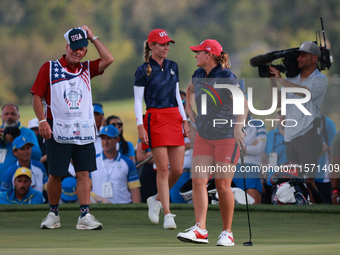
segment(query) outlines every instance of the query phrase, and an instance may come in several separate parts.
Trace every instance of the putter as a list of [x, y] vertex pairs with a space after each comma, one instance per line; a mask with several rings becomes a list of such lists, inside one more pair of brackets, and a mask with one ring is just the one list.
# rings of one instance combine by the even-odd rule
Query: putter
[[146, 163], [153, 158], [153, 155], [150, 156], [141, 162], [136, 165], [136, 168], [138, 168], [145, 164]]
[[[243, 243], [243, 246], [253, 246], [253, 244], [251, 240], [252, 236], [251, 231], [250, 219], [249, 214], [248, 202], [246, 190], [247, 190], [246, 187], [245, 174], [243, 170], [244, 191], [245, 190], [246, 207], [248, 220], [249, 234], [249, 241]], [[244, 160], [243, 147], [241, 146], [240, 145], [240, 150], [241, 164], [244, 168]]]

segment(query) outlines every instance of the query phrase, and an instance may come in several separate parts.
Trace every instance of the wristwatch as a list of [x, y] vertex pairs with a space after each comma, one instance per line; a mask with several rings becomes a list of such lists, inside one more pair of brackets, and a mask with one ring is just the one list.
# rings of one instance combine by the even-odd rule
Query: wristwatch
[[92, 44], [94, 40], [99, 39], [99, 37], [98, 36], [94, 36], [90, 41], [91, 41]]

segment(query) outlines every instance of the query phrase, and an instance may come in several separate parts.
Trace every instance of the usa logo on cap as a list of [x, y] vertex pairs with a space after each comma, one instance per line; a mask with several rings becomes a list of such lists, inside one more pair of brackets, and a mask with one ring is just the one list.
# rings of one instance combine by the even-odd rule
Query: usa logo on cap
[[155, 42], [160, 44], [164, 44], [169, 42], [174, 43], [175, 43], [175, 41], [169, 38], [168, 34], [165, 30], [161, 29], [155, 29], [151, 31], [148, 36], [148, 42], [150, 43]]
[[80, 28], [72, 28], [64, 34], [64, 37], [69, 45], [70, 45], [71, 49], [74, 51], [80, 48], [88, 46], [87, 33], [86, 31]]
[[79, 33], [77, 34], [71, 35], [70, 37], [72, 41], [75, 41], [83, 39], [82, 35]]

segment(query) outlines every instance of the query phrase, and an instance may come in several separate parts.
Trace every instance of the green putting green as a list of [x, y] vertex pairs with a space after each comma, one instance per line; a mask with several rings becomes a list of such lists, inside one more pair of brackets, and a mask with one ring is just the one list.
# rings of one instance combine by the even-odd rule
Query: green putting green
[[244, 247], [243, 242], [249, 241], [249, 235], [247, 217], [244, 206], [236, 206], [233, 224], [233, 230], [236, 247], [217, 247], [216, 242], [222, 226], [220, 215], [217, 206], [209, 206], [207, 225], [209, 233], [209, 244], [201, 245], [180, 242], [176, 238], [177, 233], [195, 224], [192, 205], [172, 205], [172, 213], [176, 214], [177, 230], [163, 230], [162, 225], [162, 216], [159, 225], [150, 224], [147, 214], [147, 207], [144, 203], [140, 205], [92, 205], [90, 211], [103, 225], [103, 229], [98, 231], [82, 230], [76, 230], [75, 227], [80, 213], [77, 205], [61, 205], [59, 211], [61, 218], [61, 228], [53, 230], [41, 230], [39, 225], [48, 212], [48, 205], [24, 206], [0, 206], [0, 254], [93, 254], [97, 255], [108, 254], [251, 254], [338, 254], [340, 247], [339, 235], [340, 225], [339, 206], [314, 205], [308, 206], [280, 206], [268, 205], [250, 206], [250, 213], [253, 247]]

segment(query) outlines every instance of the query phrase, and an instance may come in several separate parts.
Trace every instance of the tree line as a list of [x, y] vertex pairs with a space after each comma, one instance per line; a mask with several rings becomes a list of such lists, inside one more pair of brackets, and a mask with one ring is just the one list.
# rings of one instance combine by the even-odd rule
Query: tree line
[[[135, 69], [143, 62], [143, 43], [147, 38], [148, 33], [155, 28], [164, 28], [176, 42], [170, 49], [169, 58], [175, 60], [179, 66], [181, 81], [181, 88], [185, 88], [197, 64], [188, 46], [196, 45], [207, 38], [217, 39], [229, 54], [232, 63], [231, 70], [240, 78], [258, 78], [257, 69], [249, 66], [249, 59], [255, 55], [299, 46], [303, 41], [315, 40], [315, 31], [321, 30], [320, 16], [323, 16], [327, 39], [334, 61], [330, 70], [323, 72], [330, 78], [336, 77], [340, 70], [336, 60], [340, 58], [340, 50], [338, 49], [340, 21], [338, 17], [340, 6], [337, 0], [319, 1], [314, 0], [304, 1], [287, 0], [283, 1], [260, 0], [255, 2], [250, 0], [171, 0], [104, 0], [98, 1], [76, 0], [1, 0], [0, 5], [0, 71], [1, 83], [0, 103], [12, 102], [22, 104], [31, 102], [31, 97], [29, 91], [42, 64], [46, 61], [60, 58], [65, 51], [66, 44], [63, 35], [69, 28], [86, 24], [100, 38], [115, 56], [115, 63], [107, 69], [105, 75], [93, 80], [94, 100], [99, 101], [129, 98], [133, 97], [133, 86]], [[336, 78], [329, 89], [330, 93], [325, 103], [324, 112], [332, 114], [337, 106], [339, 93]], [[89, 43], [89, 51], [86, 59], [97, 58], [96, 52]], [[268, 95], [257, 95], [259, 105]]]

